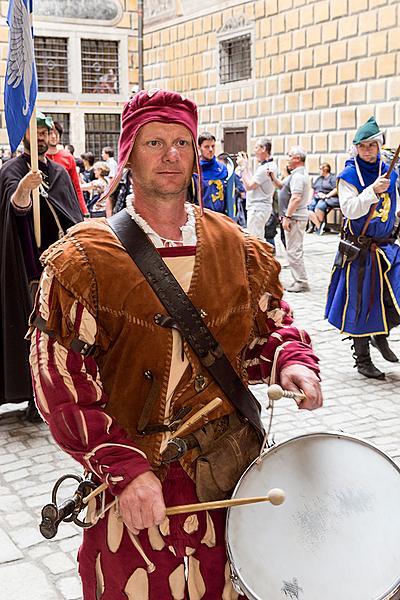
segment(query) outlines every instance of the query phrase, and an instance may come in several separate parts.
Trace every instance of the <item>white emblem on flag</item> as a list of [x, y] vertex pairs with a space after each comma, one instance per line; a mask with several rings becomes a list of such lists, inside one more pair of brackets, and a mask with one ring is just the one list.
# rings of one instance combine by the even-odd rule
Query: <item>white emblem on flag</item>
[[25, 101], [25, 105], [22, 109], [23, 114], [27, 115], [29, 109], [30, 91], [32, 82], [34, 58], [31, 31], [31, 16], [23, 0], [15, 0], [12, 13], [12, 19], [10, 23], [10, 34], [9, 55], [7, 67], [7, 84], [17, 89], [23, 79]]

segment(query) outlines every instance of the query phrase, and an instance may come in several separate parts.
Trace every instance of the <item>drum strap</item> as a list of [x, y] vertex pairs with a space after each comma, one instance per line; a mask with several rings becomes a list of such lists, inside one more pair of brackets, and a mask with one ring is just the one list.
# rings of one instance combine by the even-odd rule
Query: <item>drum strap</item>
[[262, 440], [264, 436], [264, 430], [260, 416], [260, 405], [255, 397], [244, 384], [229, 361], [220, 345], [206, 325], [199, 311], [192, 303], [159, 254], [155, 247], [141, 228], [130, 216], [125, 209], [107, 219], [109, 224], [167, 311], [169, 316], [155, 315], [154, 320], [160, 326], [176, 328], [198, 356], [202, 364], [209, 372], [233, 405], [254, 427]]

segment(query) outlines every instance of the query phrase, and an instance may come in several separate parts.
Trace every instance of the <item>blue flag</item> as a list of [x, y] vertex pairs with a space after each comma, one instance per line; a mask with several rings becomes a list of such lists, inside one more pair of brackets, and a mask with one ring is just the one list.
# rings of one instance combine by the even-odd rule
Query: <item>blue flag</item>
[[5, 116], [11, 151], [15, 151], [20, 143], [27, 128], [35, 105], [37, 93], [37, 77], [34, 54], [32, 23], [33, 0], [10, 0], [7, 21], [10, 30], [9, 35], [9, 46], [4, 91]]

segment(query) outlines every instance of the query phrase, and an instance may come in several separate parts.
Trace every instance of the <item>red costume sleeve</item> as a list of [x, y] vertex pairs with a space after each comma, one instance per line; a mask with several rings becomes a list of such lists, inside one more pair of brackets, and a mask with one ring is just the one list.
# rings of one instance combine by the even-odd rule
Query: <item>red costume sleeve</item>
[[264, 313], [260, 310], [256, 319], [258, 335], [246, 349], [244, 366], [246, 367], [250, 384], [279, 382], [279, 374], [284, 367], [293, 364], [300, 364], [309, 368], [319, 375], [320, 370], [318, 364], [319, 360], [312, 348], [311, 340], [307, 332], [294, 326], [292, 313], [289, 305], [284, 300], [275, 301], [276, 307], [272, 309], [267, 309]]
[[[36, 328], [31, 335], [31, 364], [36, 403], [43, 418], [48, 424], [54, 438], [61, 448], [72, 456], [86, 469], [97, 475], [100, 480], [108, 483], [113, 494], [118, 495], [130, 481], [142, 473], [152, 469], [144, 453], [136, 447], [122, 427], [104, 411], [107, 400], [107, 396], [102, 386], [97, 365], [93, 357], [86, 357], [66, 347]], [[76, 331], [80, 332], [83, 318], [91, 317], [78, 302], [74, 307]], [[41, 300], [46, 297], [42, 289]]]

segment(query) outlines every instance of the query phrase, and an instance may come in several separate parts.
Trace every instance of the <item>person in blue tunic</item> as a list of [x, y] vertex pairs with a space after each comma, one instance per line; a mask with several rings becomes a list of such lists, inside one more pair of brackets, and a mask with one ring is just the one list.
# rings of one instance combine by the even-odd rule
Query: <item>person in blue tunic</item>
[[338, 175], [338, 191], [340, 206], [345, 218], [340, 242], [329, 286], [325, 316], [331, 324], [353, 339], [355, 365], [359, 373], [370, 378], [382, 379], [386, 376], [372, 362], [370, 354], [370, 342], [377, 348], [385, 359], [391, 362], [398, 362], [398, 358], [388, 345], [389, 331], [400, 323], [400, 246], [395, 243], [393, 233], [396, 215], [397, 189], [395, 171], [387, 178], [388, 166], [382, 160], [380, 150], [383, 143], [383, 136], [373, 116], [357, 130], [354, 140], [354, 156], [346, 161], [344, 170]]
[[202, 199], [204, 207], [220, 213], [227, 213], [226, 198], [226, 192], [228, 173], [227, 166], [223, 163], [218, 161], [215, 155], [215, 150], [216, 140], [214, 135], [209, 132], [202, 132], [198, 138], [198, 145], [200, 156], [200, 163], [202, 182]]

